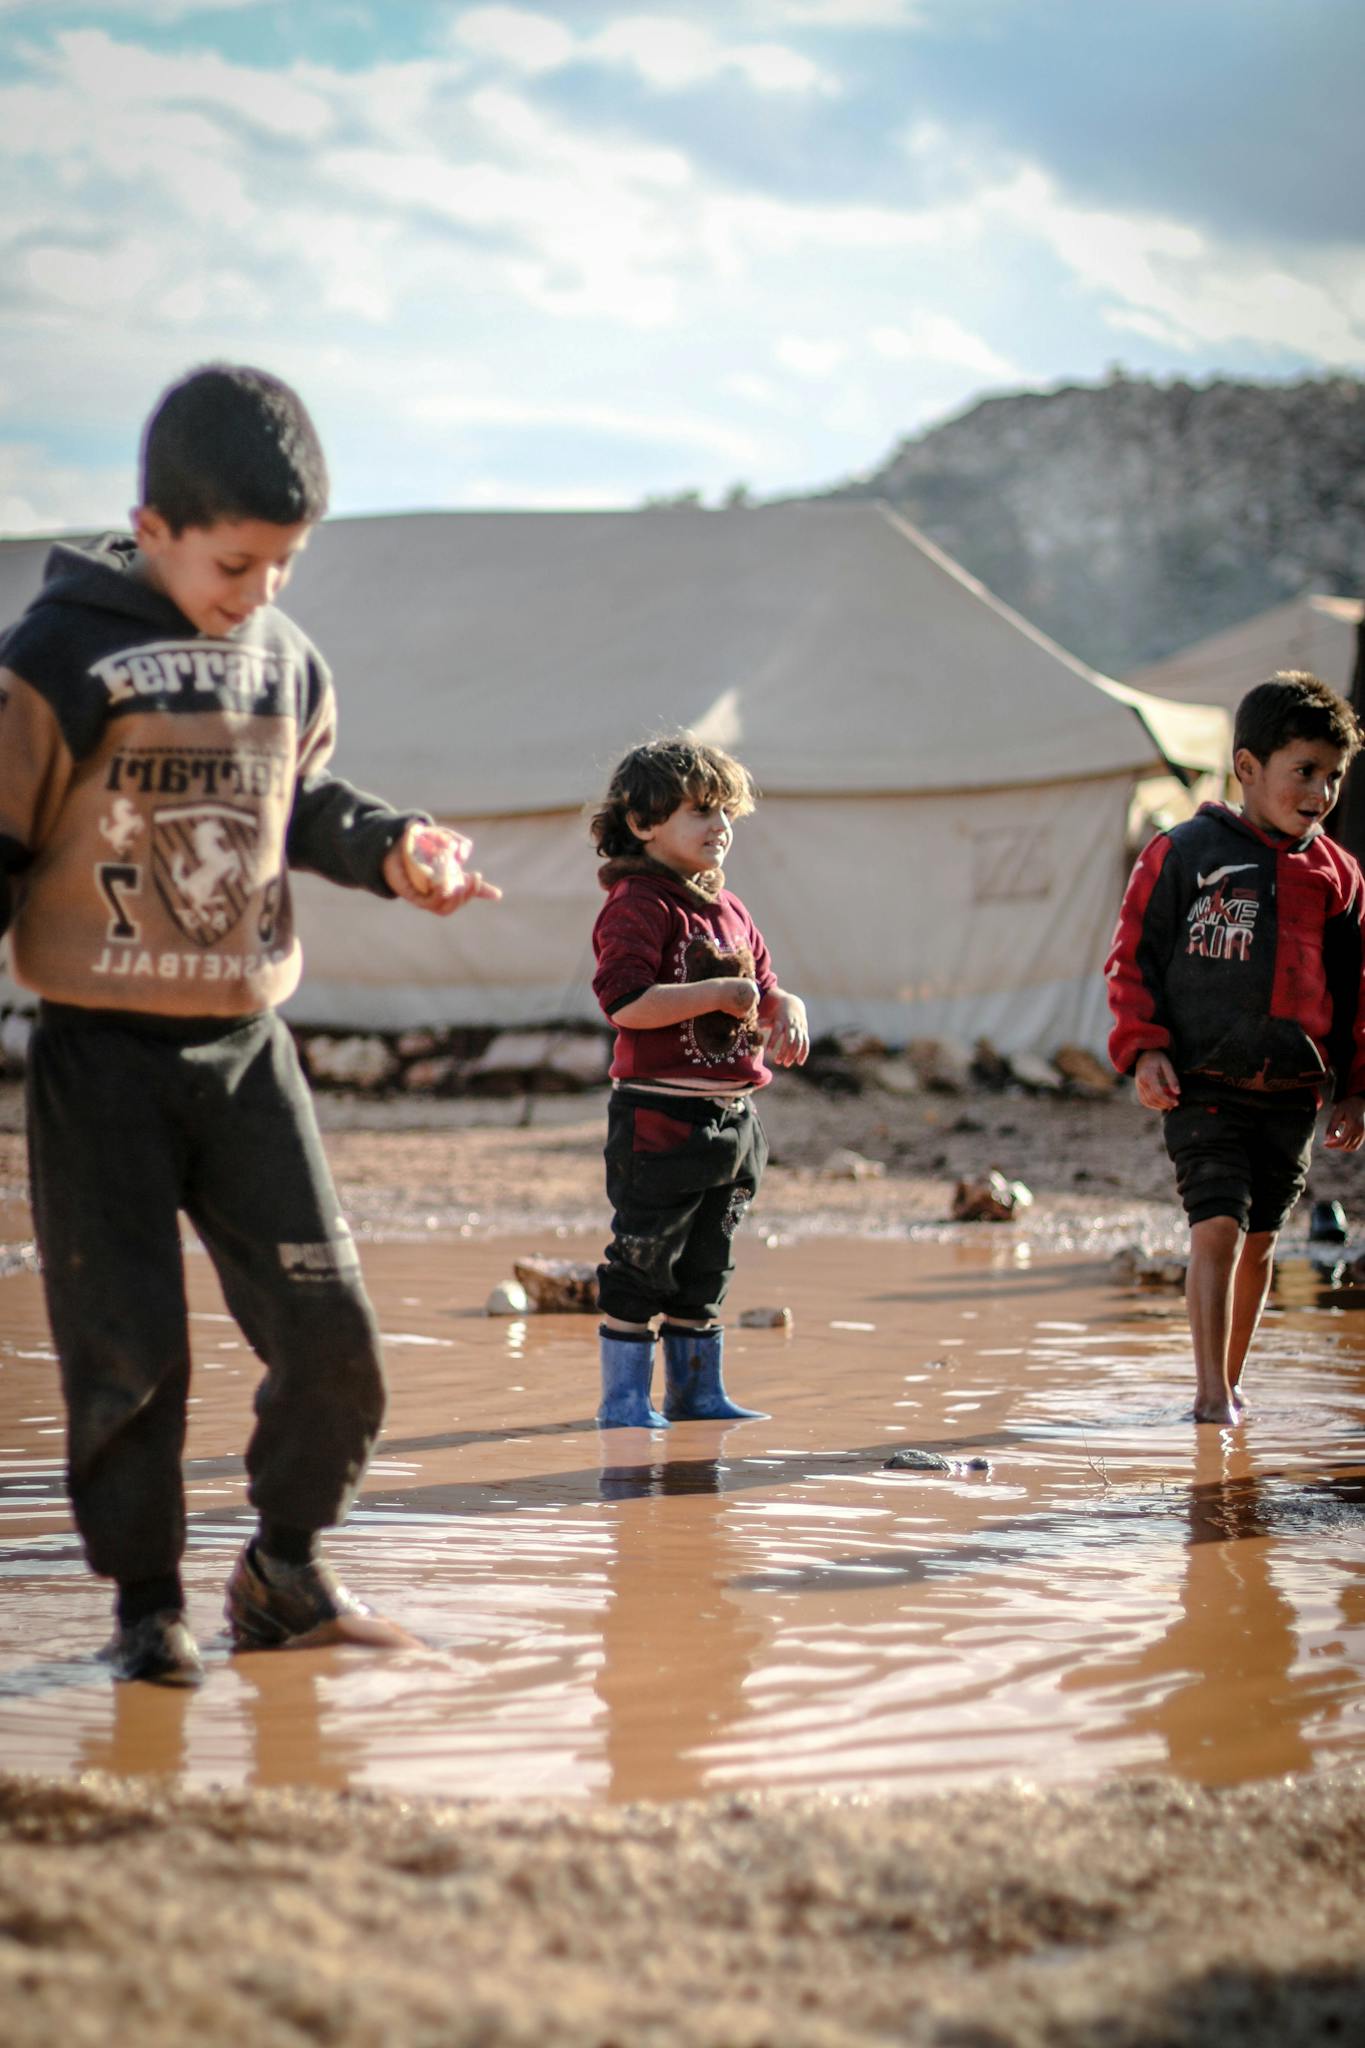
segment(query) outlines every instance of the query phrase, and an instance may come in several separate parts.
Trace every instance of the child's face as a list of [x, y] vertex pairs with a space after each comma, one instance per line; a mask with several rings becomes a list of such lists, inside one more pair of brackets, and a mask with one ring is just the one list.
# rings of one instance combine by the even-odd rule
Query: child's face
[[310, 521], [287, 526], [256, 519], [218, 521], [208, 527], [188, 527], [174, 535], [156, 509], [142, 506], [134, 514], [134, 529], [149, 581], [171, 599], [201, 634], [226, 638], [241, 629], [254, 612], [277, 597], [287, 581], [295, 559], [308, 540]]
[[1243, 814], [1257, 829], [1277, 831], [1298, 840], [1329, 814], [1340, 791], [1345, 759], [1343, 750], [1324, 740], [1294, 739], [1272, 752], [1263, 763], [1245, 747], [1237, 750], [1233, 767], [1243, 790]]
[[734, 833], [729, 816], [721, 806], [701, 804], [687, 797], [667, 818], [653, 825], [644, 825], [632, 815], [629, 820], [631, 829], [654, 859], [685, 878], [722, 867]]

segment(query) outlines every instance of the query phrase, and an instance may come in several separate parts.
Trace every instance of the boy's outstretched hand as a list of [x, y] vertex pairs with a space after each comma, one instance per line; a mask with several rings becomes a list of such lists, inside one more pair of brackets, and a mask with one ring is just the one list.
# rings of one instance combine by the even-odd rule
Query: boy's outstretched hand
[[804, 1064], [810, 1050], [809, 1033], [806, 1009], [800, 998], [781, 990], [775, 990], [761, 1008], [762, 1021], [768, 1028], [767, 1058], [776, 1065], [785, 1067]]
[[1334, 1105], [1329, 1113], [1324, 1141], [1324, 1148], [1353, 1152], [1359, 1149], [1365, 1140], [1365, 1097], [1357, 1096], [1344, 1097]]
[[383, 864], [383, 878], [395, 895], [416, 907], [445, 917], [475, 898], [501, 901], [502, 889], [484, 879], [479, 871], [466, 870], [464, 864], [472, 851], [472, 843], [466, 836], [444, 826], [412, 823], [390, 849]]
[[1147, 1050], [1139, 1056], [1134, 1069], [1135, 1088], [1139, 1102], [1145, 1107], [1155, 1110], [1167, 1110], [1177, 1106], [1180, 1096], [1180, 1083], [1172, 1063], [1164, 1052], [1157, 1050]]

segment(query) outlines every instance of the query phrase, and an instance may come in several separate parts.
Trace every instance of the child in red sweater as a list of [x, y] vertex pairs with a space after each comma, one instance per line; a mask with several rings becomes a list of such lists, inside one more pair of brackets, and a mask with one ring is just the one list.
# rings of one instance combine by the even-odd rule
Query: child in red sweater
[[[594, 928], [595, 993], [617, 1030], [605, 1157], [614, 1233], [599, 1271], [602, 1392], [598, 1425], [661, 1427], [671, 1420], [750, 1418], [758, 1413], [732, 1402], [723, 1384], [720, 1310], [733, 1269], [732, 1236], [759, 1185], [768, 1148], [751, 1098], [772, 1079], [766, 1061], [785, 1066], [804, 1063], [810, 1046], [804, 1004], [780, 988], [761, 935], [740, 900], [724, 887], [723, 865], [737, 819], [753, 809], [754, 789], [746, 769], [720, 749], [682, 735], [639, 745], [619, 764], [592, 828], [608, 898]], [[666, 1378], [663, 1414], [650, 1401], [655, 1317], [660, 1315]]]

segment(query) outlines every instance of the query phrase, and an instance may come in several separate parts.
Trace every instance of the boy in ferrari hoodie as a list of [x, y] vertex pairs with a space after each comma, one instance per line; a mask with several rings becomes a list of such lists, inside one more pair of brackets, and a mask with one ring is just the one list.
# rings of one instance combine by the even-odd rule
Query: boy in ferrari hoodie
[[33, 1211], [67, 1414], [67, 1477], [75, 1520], [91, 1569], [116, 1582], [115, 1633], [106, 1653], [115, 1678], [193, 1686], [204, 1676], [180, 1573], [187, 1521], [181, 1465], [191, 1367], [178, 1212], [188, 1215], [213, 1260], [228, 1304], [264, 1366], [245, 1466], [258, 1525], [230, 1577], [225, 1611], [235, 1647], [251, 1649], [335, 1641], [388, 1645], [410, 1640], [343, 1587], [318, 1548], [319, 1530], [342, 1519], [358, 1488], [383, 1415], [384, 1387], [378, 1332], [290, 1036], [276, 1011], [301, 978], [289, 875], [293, 867], [444, 915], [497, 890], [459, 867], [469, 843], [421, 815], [398, 811], [331, 774], [336, 699], [323, 658], [275, 602], [328, 499], [325, 459], [302, 400], [268, 372], [222, 363], [192, 372], [164, 394], [145, 430], [134, 532], [87, 549], [54, 547], [42, 592], [0, 644], [0, 933], [8, 927], [14, 976], [40, 998], [26, 1075]]
[[1317, 1109], [1330, 1100], [1325, 1146], [1354, 1153], [1365, 1138], [1365, 1000], [1362, 993], [1364, 886], [1359, 865], [1322, 830], [1362, 736], [1351, 708], [1315, 675], [1281, 672], [1245, 695], [1235, 717], [1233, 767], [1242, 792], [1241, 809], [1206, 802], [1192, 819], [1153, 838], [1137, 861], [1125, 894], [1106, 971], [1114, 1022], [1108, 1047], [1116, 1068], [1133, 1076], [1140, 1103], [1163, 1114], [1165, 1141], [1191, 1228], [1186, 1297], [1194, 1353], [1196, 1422], [1240, 1422], [1242, 1368], [1269, 1289], [1277, 1234], [1305, 1187]]

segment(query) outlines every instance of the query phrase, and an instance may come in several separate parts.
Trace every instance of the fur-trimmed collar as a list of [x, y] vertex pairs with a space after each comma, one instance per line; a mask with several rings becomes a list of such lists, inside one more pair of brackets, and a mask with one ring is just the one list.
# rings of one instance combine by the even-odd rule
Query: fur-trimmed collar
[[599, 869], [599, 880], [603, 889], [608, 891], [621, 881], [633, 875], [641, 875], [657, 881], [669, 882], [695, 900], [708, 907], [713, 906], [725, 885], [723, 872], [719, 869], [707, 871], [695, 877], [685, 877], [663, 864], [643, 855], [624, 855], [605, 860]]

